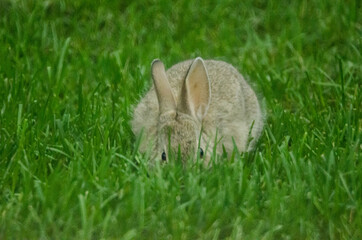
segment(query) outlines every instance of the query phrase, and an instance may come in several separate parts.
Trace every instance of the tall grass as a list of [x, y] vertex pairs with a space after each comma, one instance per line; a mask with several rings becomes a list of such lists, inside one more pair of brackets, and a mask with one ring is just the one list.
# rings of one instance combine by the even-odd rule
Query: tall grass
[[[361, 10], [360, 1], [326, 1], [322, 0], [278, 1], [101, 1], [20, 1], [0, 0], [0, 239], [362, 239], [362, 221], [361, 108]], [[167, 66], [196, 56], [224, 60], [231, 63], [243, 73], [261, 96], [267, 116], [265, 129], [256, 150], [251, 153], [232, 156], [228, 161], [216, 162], [210, 170], [197, 165], [184, 168], [175, 163], [149, 170], [146, 157], [137, 152], [137, 141], [130, 128], [133, 107], [150, 86], [150, 63], [155, 58], [161, 58]]]

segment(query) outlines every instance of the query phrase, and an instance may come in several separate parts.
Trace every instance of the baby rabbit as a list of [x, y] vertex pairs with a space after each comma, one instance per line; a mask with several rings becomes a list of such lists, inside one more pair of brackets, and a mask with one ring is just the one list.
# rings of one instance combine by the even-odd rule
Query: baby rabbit
[[142, 135], [140, 147], [140, 152], [152, 151], [154, 160], [166, 161], [170, 158], [169, 153], [181, 157], [183, 162], [198, 155], [207, 163], [215, 145], [216, 152], [220, 154], [224, 152], [231, 153], [236, 146], [239, 151], [247, 151], [252, 150], [261, 133], [263, 126], [263, 117], [257, 97], [252, 89], [237, 70], [231, 65], [222, 61], [206, 60], [199, 57], [194, 60], [189, 60], [176, 64], [166, 71], [163, 63], [157, 59], [152, 62], [152, 73], [153, 85], [134, 110], [134, 117], [132, 121], [132, 127], [136, 136]]

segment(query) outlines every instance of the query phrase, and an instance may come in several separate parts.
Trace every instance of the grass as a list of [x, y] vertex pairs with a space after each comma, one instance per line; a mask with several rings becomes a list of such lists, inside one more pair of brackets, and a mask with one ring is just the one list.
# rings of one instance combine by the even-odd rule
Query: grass
[[[362, 224], [361, 103], [361, 38], [362, 30], [360, 1], [325, 0], [275, 1], [169, 1], [20, 1], [0, 0], [0, 239], [362, 239]], [[267, 114], [265, 130], [255, 152], [234, 156], [231, 160], [216, 163], [211, 170], [197, 166], [182, 167], [172, 164], [149, 171], [146, 158], [137, 152], [136, 139], [130, 128], [133, 107], [150, 86], [150, 63], [155, 58], [161, 58], [167, 66], [196, 56], [225, 60], [238, 68], [253, 84], [263, 98]]]

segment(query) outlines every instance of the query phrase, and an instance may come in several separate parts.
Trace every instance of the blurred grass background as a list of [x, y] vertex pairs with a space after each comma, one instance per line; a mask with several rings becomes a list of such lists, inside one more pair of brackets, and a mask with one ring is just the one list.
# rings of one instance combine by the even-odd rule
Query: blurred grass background
[[[239, 1], [84, 1], [20, 1], [0, 0], [0, 239], [362, 239], [362, 205], [361, 128], [361, 4], [359, 0]], [[255, 152], [235, 157], [208, 170], [195, 167], [185, 169], [172, 165], [149, 172], [146, 167], [147, 159], [138, 153], [129, 123], [133, 107], [150, 86], [150, 63], [155, 58], [161, 58], [168, 67], [180, 61], [198, 56], [231, 62], [251, 83], [262, 98], [268, 115], [264, 133]]]

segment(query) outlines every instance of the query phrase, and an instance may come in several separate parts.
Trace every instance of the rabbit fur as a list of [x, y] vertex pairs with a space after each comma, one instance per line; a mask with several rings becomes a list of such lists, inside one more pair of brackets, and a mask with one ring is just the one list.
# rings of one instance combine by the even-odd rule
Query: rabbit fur
[[231, 65], [223, 61], [211, 60], [204, 60], [199, 57], [194, 60], [188, 60], [177, 64], [165, 71], [163, 63], [159, 60], [154, 60], [151, 67], [152, 73], [153, 85], [135, 108], [132, 123], [132, 129], [136, 136], [142, 135], [139, 151], [144, 152], [151, 151], [153, 161], [170, 159], [169, 153], [180, 152], [182, 161], [186, 161], [190, 156], [194, 157], [203, 151], [207, 163], [216, 143], [216, 151], [219, 155], [225, 151], [230, 154], [236, 145], [239, 151], [249, 151], [253, 149], [263, 129], [263, 116], [257, 96], [241, 74]]

